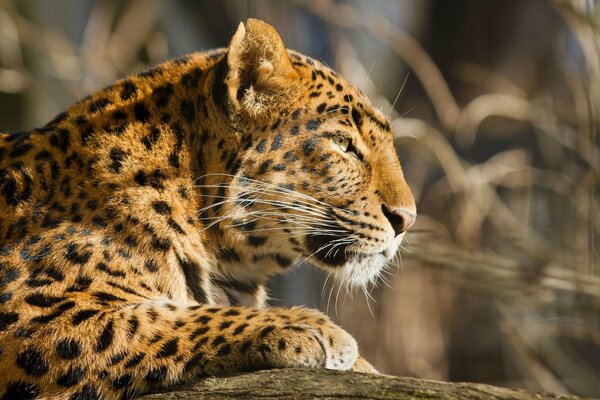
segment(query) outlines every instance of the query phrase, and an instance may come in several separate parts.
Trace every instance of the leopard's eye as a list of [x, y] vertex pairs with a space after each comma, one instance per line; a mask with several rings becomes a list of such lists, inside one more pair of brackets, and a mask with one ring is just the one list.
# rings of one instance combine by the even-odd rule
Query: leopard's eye
[[346, 137], [341, 136], [337, 136], [333, 138], [335, 144], [339, 146], [342, 151], [347, 152], [349, 147], [351, 146], [351, 139]]

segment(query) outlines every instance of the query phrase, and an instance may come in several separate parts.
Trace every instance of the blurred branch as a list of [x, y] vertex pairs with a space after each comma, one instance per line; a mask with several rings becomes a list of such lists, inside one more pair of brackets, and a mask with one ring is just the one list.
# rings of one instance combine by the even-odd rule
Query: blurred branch
[[562, 323], [556, 321], [542, 322], [538, 324], [529, 323], [525, 326], [520, 322], [518, 317], [509, 307], [500, 310], [505, 317], [500, 321], [500, 326], [516, 359], [520, 361], [517, 364], [524, 375], [530, 375], [539, 386], [528, 388], [532, 390], [555, 391], [564, 393], [568, 390], [557, 377], [562, 377], [562, 381], [580, 388], [586, 388], [587, 393], [598, 393], [600, 389], [600, 382], [596, 379], [598, 372], [578, 358], [574, 353], [557, 345], [558, 338], [565, 337], [578, 338], [588, 340], [596, 346], [600, 345], [600, 333], [584, 326], [579, 326], [573, 321]]
[[15, 67], [23, 65], [23, 59], [20, 46], [21, 46], [19, 34], [18, 30], [10, 14], [4, 9], [0, 8], [0, 33], [0, 63], [6, 66]]
[[130, 64], [137, 60], [139, 51], [145, 44], [147, 39], [152, 31], [155, 27], [160, 15], [160, 2], [157, 0], [136, 0], [130, 2], [129, 6], [119, 19], [108, 40], [106, 52], [109, 57], [115, 64], [122, 67]]
[[594, 21], [591, 10], [587, 10], [582, 2], [573, 0], [553, 0], [556, 10], [563, 19], [573, 35], [576, 39], [585, 61], [582, 71], [582, 85], [577, 84], [577, 80], [565, 73], [576, 101], [576, 107], [580, 120], [580, 140], [578, 153], [587, 155], [587, 150], [591, 148], [596, 150], [592, 166], [597, 174], [600, 169], [600, 150], [597, 145], [598, 132], [600, 121], [600, 35], [598, 21]]
[[[489, 252], [462, 249], [443, 236], [427, 234], [413, 233], [408, 238], [410, 245], [405, 257], [417, 260], [434, 267], [441, 268], [452, 280], [453, 276], [460, 278], [464, 284], [471, 288], [509, 303], [521, 301], [526, 297], [529, 301], [538, 302], [550, 295], [560, 291], [570, 292], [587, 296], [595, 301], [600, 307], [600, 277], [579, 274], [577, 271], [564, 268], [554, 263], [550, 263], [536, 267], [534, 271], [525, 267], [517, 261]], [[420, 224], [417, 229], [427, 227], [427, 216], [421, 216]]]
[[0, 6], [0, 86], [0, 91], [7, 93], [17, 93], [23, 91], [27, 87], [30, 82], [29, 75], [25, 69], [23, 63], [23, 58], [21, 52], [21, 42], [18, 30], [9, 12]]
[[500, 328], [507, 343], [510, 352], [517, 362], [516, 364], [522, 376], [527, 377], [526, 382], [531, 382], [530, 385], [533, 383], [536, 387], [530, 387], [527, 389], [534, 390], [554, 391], [564, 393], [569, 391], [567, 389], [536, 353], [536, 352], [522, 336], [518, 328], [508, 319], [503, 319], [500, 324]]
[[[42, 52], [41, 58], [51, 62], [43, 64], [44, 73], [59, 80], [74, 99], [78, 98], [118, 78], [132, 69], [141, 69], [139, 58], [140, 50], [146, 45], [160, 15], [160, 4], [158, 0], [133, 0], [127, 2], [123, 10], [117, 14], [117, 2], [107, 1], [95, 2], [85, 29], [81, 45], [76, 45], [60, 30], [40, 26], [20, 15], [10, 3], [3, 3], [4, 9], [0, 8], [0, 35], [18, 38], [18, 45], [10, 48], [30, 48], [37, 52]], [[21, 78], [4, 85], [5, 91], [21, 91], [25, 89], [26, 75], [22, 73], [15, 75], [16, 70], [10, 70], [9, 77]], [[6, 53], [8, 40], [4, 40], [0, 46], [0, 63], [4, 64], [2, 55]], [[3, 87], [2, 74], [0, 76], [0, 91]]]
[[479, 65], [463, 62], [458, 62], [455, 73], [459, 79], [466, 83], [483, 88], [487, 91], [507, 94], [522, 98], [526, 97], [526, 92], [508, 79], [508, 78], [491, 70], [485, 68]]
[[318, 0], [314, 1], [302, 0], [295, 0], [296, 3], [308, 9], [319, 17], [332, 24], [351, 29], [364, 29], [374, 37], [387, 45], [401, 57], [415, 73], [431, 101], [443, 125], [451, 130], [455, 125], [460, 112], [459, 108], [443, 76], [438, 68], [416, 39], [396, 26], [390, 23], [388, 19], [382, 15], [368, 14], [349, 4], [335, 2], [331, 0]]
[[24, 91], [30, 83], [30, 76], [26, 71], [20, 70], [0, 68], [0, 92], [11, 93], [16, 93]]
[[[403, 129], [409, 130], [418, 140], [416, 144], [429, 150], [429, 154], [437, 160], [445, 174], [443, 180], [447, 181], [450, 192], [447, 196], [462, 194], [464, 200], [456, 218], [457, 223], [455, 232], [465, 243], [470, 241], [474, 235], [478, 235], [484, 218], [489, 217], [491, 222], [497, 225], [499, 233], [506, 236], [512, 240], [514, 244], [536, 258], [542, 257], [546, 260], [550, 259], [561, 260], [567, 265], [574, 261], [565, 255], [560, 250], [548, 243], [545, 239], [528, 227], [513, 214], [499, 197], [495, 190], [495, 185], [491, 185], [494, 179], [488, 171], [487, 176], [482, 173], [481, 165], [477, 169], [470, 167], [467, 173], [467, 167], [459, 158], [445, 137], [434, 128], [422, 120], [405, 118], [392, 125], [401, 124]], [[498, 157], [488, 160], [490, 167], [486, 170], [504, 174], [513, 169], [508, 162], [508, 157]], [[440, 184], [437, 191], [435, 184], [429, 193], [433, 198], [438, 197], [442, 194]], [[526, 166], [522, 162], [515, 167], [522, 169]]]

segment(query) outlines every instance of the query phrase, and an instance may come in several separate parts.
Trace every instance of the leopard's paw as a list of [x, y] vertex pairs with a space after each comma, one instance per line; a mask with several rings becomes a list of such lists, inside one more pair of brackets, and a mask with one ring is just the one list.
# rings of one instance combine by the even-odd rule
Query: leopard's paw
[[268, 326], [258, 331], [254, 340], [255, 346], [254, 364], [261, 364], [268, 368], [302, 367], [315, 368], [323, 368], [339, 370], [348, 370], [352, 368], [358, 356], [358, 348], [355, 339], [344, 330], [327, 320], [325, 324], [313, 324], [306, 320], [301, 323], [292, 323], [281, 326]]

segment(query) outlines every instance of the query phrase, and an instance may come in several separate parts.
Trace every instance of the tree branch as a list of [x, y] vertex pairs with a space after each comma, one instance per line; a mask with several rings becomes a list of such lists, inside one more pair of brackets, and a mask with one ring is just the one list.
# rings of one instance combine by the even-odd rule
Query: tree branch
[[361, 373], [310, 369], [279, 369], [232, 375], [225, 377], [204, 379], [191, 386], [184, 387], [175, 392], [151, 394], [141, 398], [145, 400], [190, 399], [305, 399], [339, 399], [343, 398], [362, 399], [496, 399], [534, 400], [551, 399], [577, 399], [577, 396], [571, 396], [548, 394], [535, 394], [519, 390], [509, 389], [480, 384], [466, 383], [450, 383], [382, 375], [360, 374]]

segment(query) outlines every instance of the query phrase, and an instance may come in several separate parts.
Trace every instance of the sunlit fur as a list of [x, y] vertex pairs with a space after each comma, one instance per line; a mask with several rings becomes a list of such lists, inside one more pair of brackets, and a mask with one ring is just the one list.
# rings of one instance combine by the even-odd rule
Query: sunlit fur
[[202, 377], [264, 368], [303, 367], [376, 372], [359, 354], [356, 340], [319, 311], [299, 307], [267, 308], [267, 281], [270, 276], [288, 271], [291, 266], [311, 263], [328, 271], [346, 285], [363, 286], [377, 277], [396, 252], [405, 225], [392, 212], [401, 208], [414, 217], [415, 206], [396, 155], [388, 121], [371, 106], [367, 98], [329, 68], [303, 55], [286, 50], [273, 26], [253, 19], [239, 27], [227, 49], [191, 54], [114, 83], [77, 102], [44, 126], [29, 132], [0, 133], [0, 398], [105, 399], [129, 398], [154, 390], [166, 390]]
[[[213, 214], [209, 208], [203, 210], [203, 217], [220, 227], [218, 236], [234, 243], [240, 254], [252, 254], [237, 265], [227, 264], [226, 269], [236, 275], [247, 273], [252, 260], [265, 255], [277, 255], [295, 261], [296, 265], [309, 262], [331, 272], [344, 284], [362, 287], [374, 281], [396, 253], [404, 234], [397, 236], [381, 209], [405, 208], [414, 214], [414, 201], [402, 173], [393, 144], [389, 122], [362, 93], [333, 71], [317, 61], [289, 50], [292, 72], [284, 72], [290, 91], [278, 96], [289, 94], [282, 113], [276, 105], [255, 118], [241, 118], [236, 121], [239, 132], [252, 133], [248, 148], [239, 152], [240, 166], [233, 174], [218, 174], [205, 178], [213, 185], [227, 185], [227, 191], [221, 194], [218, 211]], [[279, 267], [266, 263], [261, 267], [254, 266], [251, 273], [263, 273], [267, 276], [280, 271]], [[353, 151], [343, 151], [334, 140], [338, 135], [350, 139]], [[258, 248], [246, 245], [249, 235], [259, 235], [267, 240]], [[308, 245], [313, 237], [319, 237], [318, 244]], [[238, 229], [248, 223], [252, 225], [252, 230]], [[216, 196], [217, 188], [212, 188], [208, 196]], [[249, 199], [239, 202], [249, 194]]]

